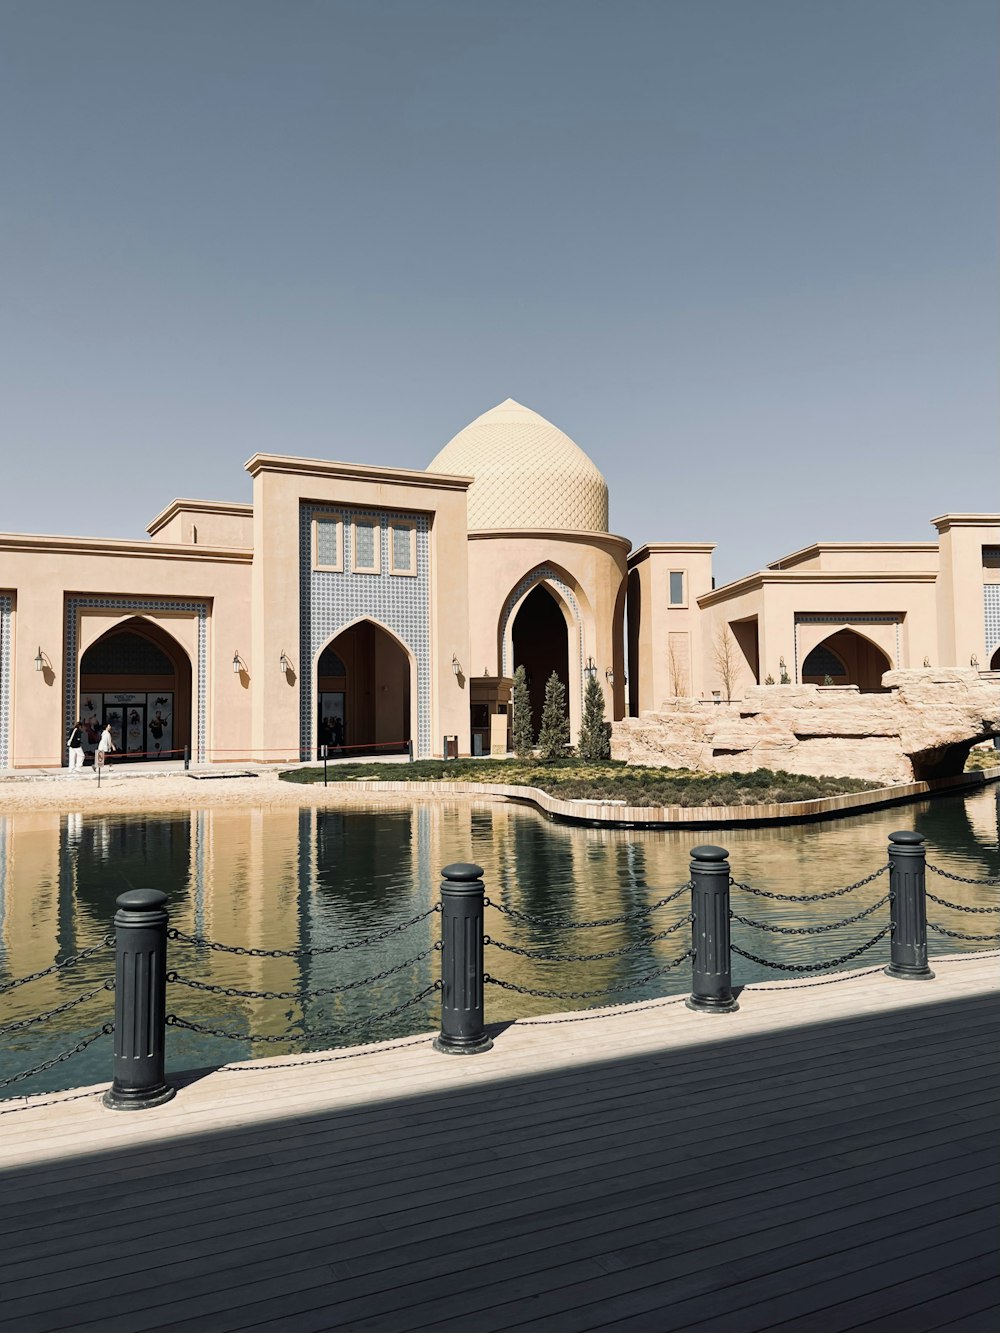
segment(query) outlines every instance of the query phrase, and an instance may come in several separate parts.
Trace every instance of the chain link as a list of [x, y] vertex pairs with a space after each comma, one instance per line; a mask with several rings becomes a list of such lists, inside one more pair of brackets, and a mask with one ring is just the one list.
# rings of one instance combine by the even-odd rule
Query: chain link
[[30, 982], [66, 969], [87, 958], [94, 956], [115, 943], [114, 936], [108, 935], [98, 944], [85, 949], [35, 973], [0, 984], [0, 994], [3, 994]]
[[429, 909], [408, 920], [361, 939], [325, 946], [316, 946], [299, 949], [273, 950], [254, 947], [234, 946], [187, 934], [175, 928], [168, 929], [168, 938], [198, 948], [250, 957], [288, 958], [293, 957], [310, 957], [354, 950], [379, 942], [406, 931], [440, 911], [440, 906], [436, 904]]
[[538, 961], [567, 962], [577, 962], [601, 960], [641, 951], [671, 935], [686, 924], [694, 920], [693, 916], [687, 915], [665, 930], [643, 941], [616, 949], [588, 955], [578, 955], [546, 954], [528, 950], [493, 939], [488, 935], [484, 936], [484, 945], [495, 947], [505, 952]]
[[33, 1068], [10, 1077], [0, 1082], [0, 1090], [13, 1084], [48, 1070], [84, 1051], [102, 1036], [111, 1034], [114, 1030], [114, 1023], [108, 1023], [79, 1041], [74, 1047]]
[[630, 922], [642, 919], [662, 907], [674, 901], [693, 887], [688, 882], [669, 895], [646, 907], [637, 909], [633, 912], [615, 917], [589, 921], [578, 921], [560, 918], [541, 917], [519, 911], [485, 897], [484, 904], [494, 908], [504, 915], [517, 922], [555, 928], [576, 929], [600, 927]]
[[1000, 906], [994, 907], [971, 907], [951, 902], [938, 896], [926, 891], [926, 897], [930, 900], [938, 904], [952, 909], [971, 914], [987, 914], [1000, 913]]
[[429, 1044], [434, 1038], [426, 1035], [396, 1042], [392, 1044], [379, 1044], [375, 1049], [351, 1050], [333, 1054], [322, 1055], [312, 1059], [302, 1057], [282, 1062], [260, 1061], [249, 1064], [230, 1064], [223, 1066], [215, 1072], [222, 1073], [265, 1073], [277, 1069], [301, 1069], [321, 1064], [365, 1057], [412, 1046]]
[[515, 983], [496, 978], [487, 973], [483, 977], [484, 984], [494, 985], [510, 991], [529, 996], [565, 1000], [576, 1000], [616, 994], [624, 991], [638, 988], [666, 974], [694, 955], [694, 950], [689, 950], [665, 966], [637, 980], [612, 987], [579, 992], [561, 992], [523, 987]]
[[927, 926], [939, 934], [953, 938], [974, 941], [996, 942], [1000, 937], [1000, 931], [992, 934], [972, 934], [948, 929], [928, 920]]
[[748, 960], [770, 968], [797, 973], [811, 973], [838, 966], [853, 959], [870, 949], [891, 931], [891, 926], [887, 925], [874, 937], [856, 949], [838, 958], [825, 962], [806, 965], [786, 964], [764, 959], [731, 945], [732, 952]]
[[874, 904], [853, 916], [834, 923], [811, 927], [791, 928], [778, 926], [746, 918], [734, 912], [730, 912], [731, 918], [743, 925], [772, 933], [794, 936], [822, 934], [857, 922], [872, 914], [891, 900], [893, 895], [887, 893]]
[[247, 998], [267, 1000], [296, 1000], [301, 1001], [344, 993], [376, 983], [419, 963], [442, 949], [439, 941], [414, 957], [393, 966], [377, 974], [337, 986], [300, 992], [256, 991], [221, 986], [185, 977], [175, 972], [168, 972], [165, 977], [167, 982], [186, 986], [195, 990], [217, 994], [232, 998]]
[[429, 995], [441, 987], [440, 981], [435, 981], [412, 997], [386, 1012], [355, 1021], [338, 1029], [314, 1029], [303, 1027], [301, 1033], [287, 1033], [283, 1035], [274, 1035], [230, 1032], [223, 1029], [207, 1027], [174, 1014], [167, 1014], [165, 1021], [167, 1026], [183, 1028], [199, 1034], [254, 1043], [280, 1044], [298, 1041], [308, 1038], [322, 1039], [343, 1037], [345, 1030], [352, 1033], [357, 1029], [369, 1028], [394, 1017], [424, 1000]]
[[93, 998], [103, 991], [115, 990], [115, 983], [113, 978], [107, 978], [98, 986], [66, 1002], [51, 1010], [43, 1012], [28, 1018], [8, 1023], [0, 1027], [0, 1035], [5, 1035], [45, 1021], [70, 1010]]
[[965, 877], [946, 871], [927, 862], [926, 869], [942, 877], [953, 881], [972, 885], [989, 886], [995, 886], [1000, 885], [1000, 878], [994, 878], [978, 879]]
[[836, 889], [812, 895], [784, 895], [757, 888], [730, 877], [729, 885], [757, 896], [785, 902], [812, 902], [835, 898], [851, 893], [875, 880], [888, 871], [888, 865], [884, 865], [874, 872], [853, 884]]

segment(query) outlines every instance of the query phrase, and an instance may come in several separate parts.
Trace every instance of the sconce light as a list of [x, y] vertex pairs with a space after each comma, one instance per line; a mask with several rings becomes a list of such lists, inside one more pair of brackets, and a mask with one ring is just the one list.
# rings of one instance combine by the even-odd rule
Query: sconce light
[[931, 663], [929, 657], [925, 655], [923, 662], [923, 667], [927, 668], [931, 667]]
[[244, 669], [244, 665], [237, 650], [234, 654], [232, 661], [232, 669], [234, 674], [239, 674]]
[[291, 664], [283, 649], [282, 649], [279, 660], [279, 667], [281, 674], [286, 675], [291, 671]]
[[38, 651], [34, 659], [34, 667], [36, 672], [40, 672], [43, 670], [45, 663], [45, 658], [39, 645]]
[[458, 659], [456, 654], [453, 653], [451, 664], [453, 673], [456, 677], [462, 676], [462, 666]]
[[592, 679], [597, 675], [597, 669], [593, 657], [588, 657], [584, 669], [587, 676]]
[[974, 652], [970, 657], [970, 667], [978, 670], [979, 666], [979, 660], [977, 655]]
[[613, 687], [615, 683], [615, 675], [613, 669], [609, 668], [605, 673], [606, 679], [609, 685]]

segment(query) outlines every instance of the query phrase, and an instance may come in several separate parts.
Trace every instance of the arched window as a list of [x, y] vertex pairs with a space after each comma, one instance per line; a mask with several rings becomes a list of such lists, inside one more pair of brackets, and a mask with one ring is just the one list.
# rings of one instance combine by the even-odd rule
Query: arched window
[[844, 663], [824, 644], [820, 644], [809, 653], [803, 663], [802, 670], [803, 677], [810, 676], [829, 676], [834, 679], [838, 677], [845, 678], [848, 674]]

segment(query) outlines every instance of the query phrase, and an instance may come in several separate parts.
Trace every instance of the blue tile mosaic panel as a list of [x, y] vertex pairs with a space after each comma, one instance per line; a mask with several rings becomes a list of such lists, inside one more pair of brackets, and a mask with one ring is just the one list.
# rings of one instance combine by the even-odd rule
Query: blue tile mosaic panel
[[11, 676], [11, 626], [13, 599], [10, 594], [0, 594], [0, 770], [7, 768], [9, 763], [11, 704], [10, 684]]
[[[315, 753], [314, 731], [315, 664], [321, 651], [339, 632], [360, 619], [369, 619], [391, 632], [410, 650], [416, 663], [418, 707], [414, 740], [418, 758], [431, 755], [431, 699], [429, 521], [426, 515], [305, 503], [300, 506], [300, 755], [305, 761]], [[312, 568], [312, 525], [315, 517], [336, 518], [342, 523], [343, 567], [339, 571]], [[391, 573], [390, 524], [404, 520], [414, 525], [416, 541], [416, 575]], [[356, 533], [370, 533], [371, 547], [360, 552], [361, 562], [356, 561], [353, 546]], [[373, 565], [377, 539], [380, 573], [354, 573], [356, 563]]]
[[[128, 598], [109, 596], [105, 597], [71, 597], [66, 599], [64, 641], [64, 730], [67, 736], [78, 713], [79, 703], [77, 695], [77, 612], [82, 609], [106, 610], [125, 615], [139, 615], [163, 612], [183, 612], [197, 615], [197, 665], [193, 680], [194, 708], [194, 733], [191, 756], [198, 762], [205, 762], [207, 723], [207, 630], [209, 607], [208, 601]], [[63, 764], [68, 762], [64, 753]]]
[[984, 584], [984, 624], [987, 659], [983, 666], [988, 667], [992, 656], [1000, 645], [1000, 584]]

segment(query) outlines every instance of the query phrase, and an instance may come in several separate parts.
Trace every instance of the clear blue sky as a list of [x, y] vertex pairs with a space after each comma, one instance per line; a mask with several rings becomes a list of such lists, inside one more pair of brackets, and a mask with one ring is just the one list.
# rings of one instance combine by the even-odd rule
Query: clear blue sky
[[510, 395], [567, 430], [605, 472], [611, 489], [611, 528], [633, 540], [714, 539], [720, 583], [818, 538], [933, 539], [932, 514], [997, 507], [997, 4], [992, 0], [164, 0], [0, 0], [0, 529], [134, 537], [173, 496], [249, 500], [244, 460], [257, 450], [422, 468], [465, 422]]

